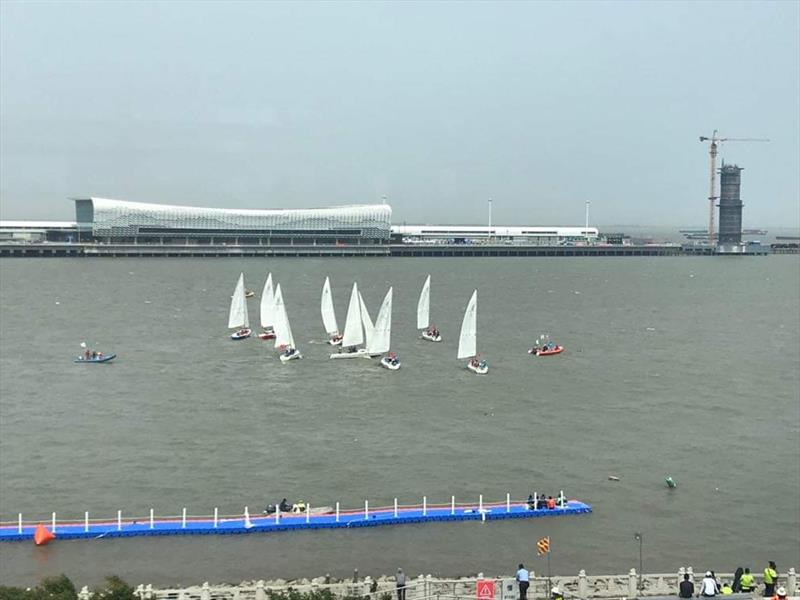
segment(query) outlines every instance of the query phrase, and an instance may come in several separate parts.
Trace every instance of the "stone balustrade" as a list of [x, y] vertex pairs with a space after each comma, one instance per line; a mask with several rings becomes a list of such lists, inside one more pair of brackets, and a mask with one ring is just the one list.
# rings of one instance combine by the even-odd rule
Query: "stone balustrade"
[[[337, 598], [357, 597], [366, 600], [383, 600], [386, 593], [394, 600], [396, 586], [394, 577], [382, 576], [374, 580], [370, 577], [358, 578], [357, 573], [352, 580], [335, 580], [328, 576], [311, 579], [244, 582], [239, 585], [211, 585], [207, 582], [199, 586], [180, 588], [155, 588], [151, 585], [139, 585], [135, 590], [141, 600], [268, 600], [272, 592], [287, 592], [291, 590], [306, 592], [328, 590]], [[550, 587], [558, 586], [561, 593], [569, 600], [603, 599], [608, 600], [634, 598], [642, 596], [677, 596], [678, 585], [686, 573], [698, 586], [703, 573], [696, 575], [691, 567], [682, 567], [675, 573], [639, 575], [633, 568], [627, 574], [607, 575], [589, 575], [583, 570], [572, 576], [555, 575], [550, 578], [539, 576], [532, 572], [528, 600], [542, 600], [548, 598]], [[486, 578], [495, 579], [495, 600], [515, 600], [519, 597], [514, 576], [488, 577], [480, 573], [475, 577], [445, 579], [420, 575], [416, 578], [408, 577], [406, 600], [475, 600], [477, 581]], [[790, 597], [800, 596], [795, 568], [779, 575], [779, 585], [785, 586]], [[81, 600], [91, 600], [92, 592], [85, 586], [79, 594]], [[719, 581], [733, 581], [733, 573], [717, 573]], [[762, 574], [755, 574], [758, 587], [762, 586]]]

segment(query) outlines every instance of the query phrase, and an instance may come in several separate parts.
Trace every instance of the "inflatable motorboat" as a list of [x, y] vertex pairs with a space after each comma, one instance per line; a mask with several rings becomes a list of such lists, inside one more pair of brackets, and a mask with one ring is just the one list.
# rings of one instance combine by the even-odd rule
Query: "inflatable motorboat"
[[390, 370], [395, 371], [399, 370], [401, 366], [401, 362], [396, 355], [387, 355], [380, 360], [380, 365], [385, 368]]
[[233, 340], [240, 340], [245, 339], [250, 337], [252, 332], [250, 328], [245, 328], [237, 331], [229, 336]]
[[75, 357], [73, 361], [75, 363], [106, 363], [111, 361], [116, 358], [116, 354], [111, 354], [105, 355], [101, 353], [93, 357], [87, 357], [83, 355]]
[[550, 347], [536, 347], [529, 349], [528, 353], [533, 355], [540, 356], [547, 356], [559, 354], [563, 352], [564, 347], [557, 345]]

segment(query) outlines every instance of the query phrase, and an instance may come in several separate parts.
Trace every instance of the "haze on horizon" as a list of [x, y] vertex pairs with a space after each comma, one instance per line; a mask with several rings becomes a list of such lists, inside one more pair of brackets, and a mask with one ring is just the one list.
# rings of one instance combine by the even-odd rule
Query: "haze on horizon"
[[584, 201], [591, 201], [592, 225], [706, 226], [709, 148], [697, 139], [716, 128], [726, 137], [769, 137], [770, 143], [724, 143], [720, 157], [743, 167], [744, 227], [800, 227], [800, 2], [338, 3], [217, 2], [37, 3], [0, 1], [0, 214], [3, 219], [73, 219], [69, 196], [89, 195], [156, 203], [247, 208], [307, 207], [379, 202], [386, 195], [398, 223], [485, 223], [491, 197], [497, 224], [574, 225], [583, 223]]

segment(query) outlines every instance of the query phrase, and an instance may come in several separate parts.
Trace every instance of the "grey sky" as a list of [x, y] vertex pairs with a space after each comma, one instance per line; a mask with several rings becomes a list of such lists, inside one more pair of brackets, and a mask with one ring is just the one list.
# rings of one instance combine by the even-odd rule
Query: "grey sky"
[[800, 218], [800, 2], [642, 3], [263, 3], [161, 2], [30, 3], [2, 1], [0, 7], [0, 208], [2, 218], [73, 219], [69, 195], [89, 195], [164, 203], [235, 207], [302, 207], [375, 202], [386, 194], [400, 223], [475, 223], [487, 220], [487, 198], [493, 197], [495, 223], [568, 225], [583, 223], [584, 200], [592, 201], [593, 224], [706, 225], [708, 149], [696, 139], [716, 128], [730, 137], [770, 137], [771, 143], [729, 143], [721, 156], [742, 166], [746, 226], [799, 226]]

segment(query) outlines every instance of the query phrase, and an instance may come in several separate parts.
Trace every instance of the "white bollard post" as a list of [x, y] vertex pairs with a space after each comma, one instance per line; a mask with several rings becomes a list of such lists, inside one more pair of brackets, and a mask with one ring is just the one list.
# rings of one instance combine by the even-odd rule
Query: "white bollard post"
[[84, 531], [87, 532], [89, 531], [89, 512], [85, 510], [84, 521]]
[[213, 527], [216, 528], [218, 527], [218, 507], [215, 507], [214, 510]]
[[336, 505], [336, 516], [335, 518], [336, 522], [339, 522], [340, 518], [340, 504], [337, 500]]
[[18, 516], [18, 533], [21, 534], [22, 534], [22, 513], [19, 513]]
[[564, 508], [565, 504], [565, 498], [563, 490], [561, 490], [559, 496], [559, 500], [560, 508]]
[[54, 533], [56, 532], [56, 512], [53, 512], [52, 515], [52, 523], [51, 532]]
[[510, 493], [507, 493], [506, 501], [506, 505], [507, 513], [509, 513], [511, 512]]
[[483, 497], [482, 493], [479, 497], [479, 510], [482, 514], [483, 510]]
[[121, 517], [121, 510], [118, 510], [117, 513], [117, 529], [119, 532], [122, 528]]
[[397, 518], [398, 516], [398, 499], [396, 498], [394, 498], [394, 517]]
[[365, 500], [364, 509], [364, 519], [367, 520], [368, 518], [368, 500]]
[[249, 506], [245, 506], [244, 511], [244, 528], [248, 528], [252, 527], [252, 524], [250, 520], [249, 510]]
[[455, 496], [451, 496], [451, 515], [454, 515], [455, 513]]
[[275, 525], [279, 524], [280, 520], [280, 503], [276, 503], [278, 504], [275, 504]]
[[538, 492], [534, 492], [533, 496], [534, 500], [534, 509], [535, 511], [538, 507]]
[[154, 529], [154, 510], [152, 507], [150, 510], [149, 521], [149, 523], [150, 529]]
[[187, 510], [185, 506], [182, 511], [182, 528], [185, 528], [186, 526], [186, 520]]
[[423, 516], [427, 516], [427, 497], [425, 496], [423, 496], [423, 513], [422, 511]]
[[307, 524], [310, 523], [310, 514], [311, 508], [310, 503], [307, 503], [306, 508], [306, 522]]

